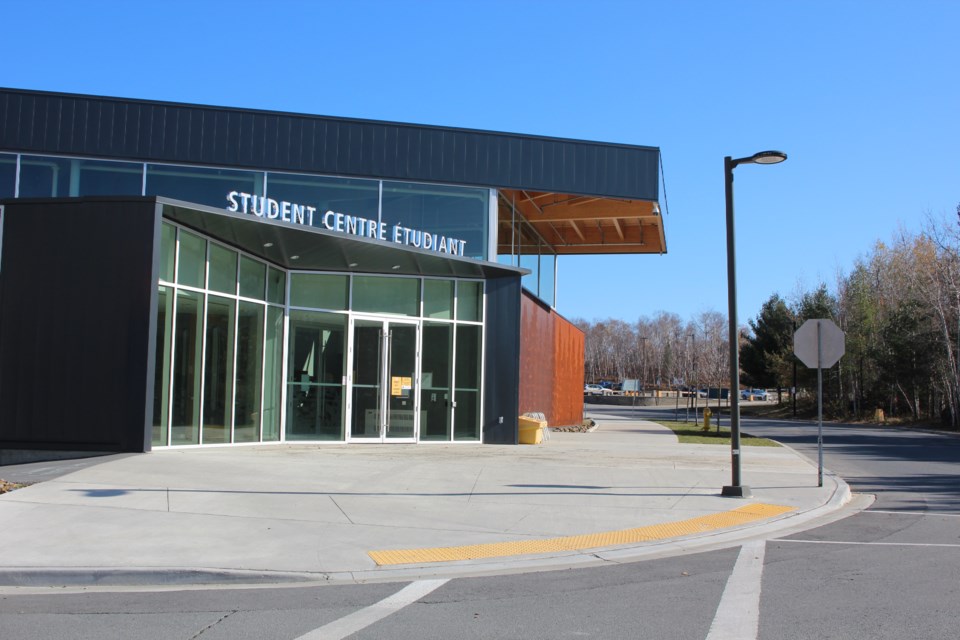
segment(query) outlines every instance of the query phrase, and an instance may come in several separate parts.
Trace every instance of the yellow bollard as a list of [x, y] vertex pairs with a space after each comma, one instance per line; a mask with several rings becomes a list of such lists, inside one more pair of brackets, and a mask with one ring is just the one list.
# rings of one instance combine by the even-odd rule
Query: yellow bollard
[[707, 406], [703, 411], [703, 426], [700, 431], [710, 431], [710, 420], [712, 413]]

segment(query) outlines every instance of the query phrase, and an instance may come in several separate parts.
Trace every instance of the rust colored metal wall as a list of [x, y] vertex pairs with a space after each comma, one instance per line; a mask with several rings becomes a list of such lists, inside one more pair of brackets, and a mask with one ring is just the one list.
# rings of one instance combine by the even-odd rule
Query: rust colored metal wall
[[562, 426], [580, 424], [583, 418], [584, 402], [584, 333], [569, 321], [555, 313], [555, 336], [554, 345], [556, 374], [553, 389], [553, 414], [555, 422], [550, 422], [551, 425]]
[[543, 412], [551, 426], [563, 426], [581, 423], [583, 408], [584, 360], [584, 335], [577, 327], [529, 294], [524, 290], [521, 305], [520, 407], [520, 412]]

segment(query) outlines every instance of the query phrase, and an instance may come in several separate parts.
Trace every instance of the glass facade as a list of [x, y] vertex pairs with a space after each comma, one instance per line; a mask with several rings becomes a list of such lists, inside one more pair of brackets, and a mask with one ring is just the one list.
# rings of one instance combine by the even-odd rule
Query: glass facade
[[425, 231], [465, 242], [463, 256], [480, 259], [487, 259], [487, 248], [489, 204], [489, 191], [484, 189], [439, 185], [383, 181], [382, 221], [391, 226], [395, 225]]
[[163, 196], [224, 209], [228, 205], [227, 194], [233, 191], [241, 191], [255, 195], [263, 195], [264, 185], [264, 174], [259, 172], [199, 167], [147, 164], [146, 169], [146, 177], [144, 195], [154, 195]]
[[[153, 446], [365, 439], [429, 441], [479, 440], [480, 424], [484, 297], [482, 281], [382, 275], [290, 272], [173, 223], [163, 222], [160, 239], [152, 436]], [[230, 191], [317, 207], [313, 225], [322, 226], [323, 212], [332, 211], [411, 231], [409, 246], [438, 249], [442, 240], [447, 253], [488, 260], [490, 189], [367, 179], [9, 153], [0, 153], [0, 197], [70, 197], [108, 195], [156, 195], [226, 209]]]
[[[378, 221], [379, 209], [379, 181], [375, 180], [276, 173], [267, 173], [267, 196], [276, 200], [312, 204], [321, 214], [329, 210]], [[314, 216], [314, 226], [321, 226], [320, 216]]]
[[299, 441], [479, 441], [480, 427], [484, 294], [483, 281], [365, 274], [355, 275], [280, 270], [256, 258], [166, 221], [161, 228], [152, 440], [154, 446]]
[[19, 189], [19, 197], [68, 197], [106, 195], [141, 195], [143, 187], [143, 164], [135, 163], [23, 155], [21, 159]]
[[501, 195], [498, 201], [499, 206], [506, 211], [514, 211], [512, 224], [509, 233], [512, 252], [497, 254], [496, 261], [502, 264], [520, 267], [531, 271], [522, 277], [522, 287], [552, 307], [556, 307], [556, 272], [557, 256], [549, 245], [540, 238], [530, 224], [525, 221], [520, 213], [516, 211], [511, 202]]
[[[157, 195], [219, 208], [228, 208], [230, 193], [248, 194], [246, 213], [253, 213], [264, 206], [259, 197], [315, 207], [312, 225], [323, 228], [323, 214], [328, 211], [361, 218], [392, 227], [399, 226], [408, 231], [405, 244], [438, 250], [442, 237], [445, 252], [477, 259], [492, 260], [495, 256], [488, 254], [490, 190], [482, 188], [343, 177], [241, 170], [204, 166], [189, 166], [0, 153], [0, 197], [66, 197], [108, 195]], [[20, 161], [19, 185], [17, 181], [17, 157]]]
[[281, 439], [282, 423], [280, 376], [282, 371], [284, 306], [266, 304], [269, 270], [278, 271], [272, 280], [285, 292], [285, 274], [254, 258], [166, 222], [161, 227], [153, 430], [153, 446], [277, 441]]

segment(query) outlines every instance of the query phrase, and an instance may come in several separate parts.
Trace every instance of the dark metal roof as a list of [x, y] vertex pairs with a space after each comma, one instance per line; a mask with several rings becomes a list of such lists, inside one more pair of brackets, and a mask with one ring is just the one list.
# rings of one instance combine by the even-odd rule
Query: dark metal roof
[[212, 165], [251, 169], [328, 174], [517, 189], [653, 201], [658, 201], [659, 148], [573, 140], [475, 130], [253, 110], [0, 88], [0, 150], [159, 162]]

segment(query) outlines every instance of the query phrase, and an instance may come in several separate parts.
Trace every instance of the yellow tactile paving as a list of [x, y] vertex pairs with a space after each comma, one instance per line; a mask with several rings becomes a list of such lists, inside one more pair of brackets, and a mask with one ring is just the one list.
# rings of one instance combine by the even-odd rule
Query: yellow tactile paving
[[728, 511], [679, 521], [623, 530], [544, 539], [448, 547], [373, 551], [367, 552], [377, 565], [415, 564], [456, 561], [566, 551], [573, 551], [666, 539], [727, 528], [780, 515], [792, 511], [794, 507], [756, 503]]

